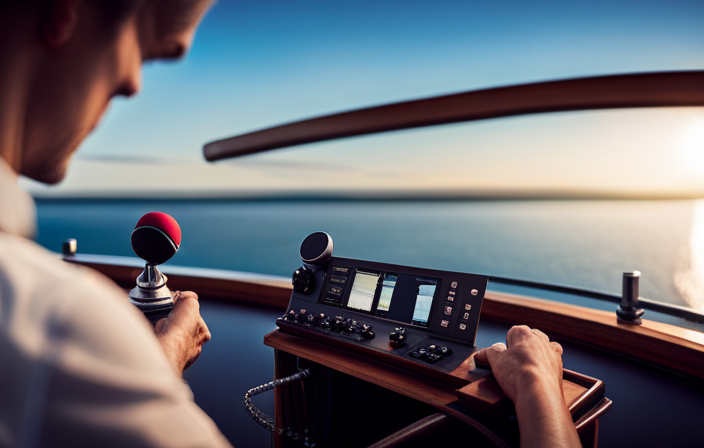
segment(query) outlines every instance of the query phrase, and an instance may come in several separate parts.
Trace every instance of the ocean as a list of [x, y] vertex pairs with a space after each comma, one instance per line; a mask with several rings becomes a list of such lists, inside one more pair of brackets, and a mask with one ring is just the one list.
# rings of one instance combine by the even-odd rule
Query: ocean
[[704, 202], [688, 200], [649, 201], [591, 200], [569, 201], [240, 201], [210, 200], [39, 200], [38, 205], [38, 243], [57, 252], [65, 238], [77, 238], [79, 252], [134, 256], [129, 243], [130, 232], [144, 212], [158, 211], [170, 214], [180, 223], [183, 234], [181, 249], [169, 263], [174, 265], [215, 268], [288, 276], [299, 266], [298, 247], [305, 236], [317, 230], [327, 231], [334, 239], [334, 255], [436, 269], [461, 271], [545, 282], [620, 294], [622, 272], [641, 270], [641, 296], [658, 301], [702, 309], [704, 285]]

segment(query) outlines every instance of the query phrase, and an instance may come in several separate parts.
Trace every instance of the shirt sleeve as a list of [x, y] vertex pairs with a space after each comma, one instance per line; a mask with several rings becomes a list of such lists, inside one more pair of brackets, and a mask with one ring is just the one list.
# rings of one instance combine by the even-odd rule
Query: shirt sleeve
[[150, 326], [138, 310], [129, 303], [125, 294], [109, 282], [96, 274], [88, 273], [89, 280], [76, 287], [71, 305], [51, 322], [48, 348], [45, 357], [46, 375], [43, 411], [37, 439], [40, 446], [143, 447], [230, 447], [229, 443], [213, 422], [192, 400], [192, 392], [172, 370]]

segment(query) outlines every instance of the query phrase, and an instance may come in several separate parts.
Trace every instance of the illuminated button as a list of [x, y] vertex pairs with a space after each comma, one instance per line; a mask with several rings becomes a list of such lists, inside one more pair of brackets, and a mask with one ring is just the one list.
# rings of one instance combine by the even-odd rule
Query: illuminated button
[[444, 327], [448, 327], [449, 323], [449, 321], [447, 320], [442, 320], [441, 322], [441, 326]]
[[456, 292], [454, 291], [449, 291], [449, 295], [454, 296], [455, 296]]
[[452, 307], [450, 306], [445, 306], [444, 310], [444, 314], [447, 315], [451, 315], [452, 311]]
[[466, 304], [464, 309], [467, 311], [471, 310], [471, 304]]
[[460, 330], [466, 330], [467, 327], [466, 324], [463, 323], [459, 325]]
[[335, 287], [330, 287], [328, 291], [329, 294], [337, 295], [337, 296], [341, 295], [343, 289]]
[[464, 313], [463, 318], [464, 320], [468, 320], [470, 315], [468, 314], [470, 313]]
[[456, 289], [458, 285], [458, 282], [452, 282], [451, 284], [451, 288]]
[[471, 295], [475, 295], [474, 296], [478, 295], [478, 290], [476, 289], [472, 289], [471, 291]]
[[334, 283], [345, 284], [346, 282], [346, 278], [335, 277], [331, 277], [330, 281]]
[[447, 301], [452, 302], [454, 301], [455, 297], [453, 296], [448, 296], [447, 299]]
[[333, 267], [333, 272], [336, 272], [346, 274], [349, 272], [349, 268], [343, 267]]

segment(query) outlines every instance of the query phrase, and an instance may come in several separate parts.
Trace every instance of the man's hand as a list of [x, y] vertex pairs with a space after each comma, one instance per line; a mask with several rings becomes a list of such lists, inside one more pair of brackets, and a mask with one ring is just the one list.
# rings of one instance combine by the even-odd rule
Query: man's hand
[[476, 353], [475, 360], [491, 366], [494, 377], [507, 395], [515, 404], [521, 436], [521, 447], [581, 447], [580, 441], [563, 397], [562, 384], [562, 348], [557, 342], [550, 342], [548, 337], [539, 330], [523, 326], [516, 326], [511, 328], [507, 334], [507, 344], [497, 343]]
[[211, 339], [211, 334], [200, 314], [200, 309], [197, 295], [192, 292], [185, 292], [175, 291], [174, 296], [174, 306], [168, 318], [164, 318], [158, 321], [155, 327], [157, 338], [179, 378], [185, 370], [197, 360], [200, 355], [203, 344]]
[[562, 347], [556, 342], [550, 342], [548, 337], [538, 329], [531, 329], [526, 326], [514, 326], [509, 331], [506, 338], [508, 346], [502, 343], [495, 344], [476, 353], [475, 360], [481, 363], [490, 365], [495, 378], [506, 394], [514, 403], [521, 398], [521, 393], [538, 387], [549, 390], [562, 396]]

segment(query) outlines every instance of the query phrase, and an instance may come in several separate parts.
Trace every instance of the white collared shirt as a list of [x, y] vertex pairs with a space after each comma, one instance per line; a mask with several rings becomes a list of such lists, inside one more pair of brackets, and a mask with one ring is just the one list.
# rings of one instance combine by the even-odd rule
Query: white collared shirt
[[68, 446], [73, 447], [173, 447], [230, 446], [212, 421], [192, 400], [190, 389], [174, 374], [149, 324], [139, 311], [127, 301], [126, 294], [109, 280], [94, 271], [64, 262], [26, 237], [34, 233], [35, 215], [33, 199], [16, 186], [16, 176], [0, 157], [0, 447]]

